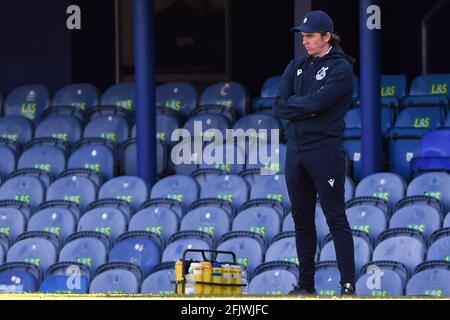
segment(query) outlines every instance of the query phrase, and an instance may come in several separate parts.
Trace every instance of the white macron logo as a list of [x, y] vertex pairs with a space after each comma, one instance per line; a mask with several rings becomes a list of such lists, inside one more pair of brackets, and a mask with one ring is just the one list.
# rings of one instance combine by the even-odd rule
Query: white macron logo
[[302, 69], [298, 69], [297, 72], [297, 76], [301, 75], [302, 73]]
[[335, 179], [329, 179], [328, 182], [333, 189], [334, 185]]

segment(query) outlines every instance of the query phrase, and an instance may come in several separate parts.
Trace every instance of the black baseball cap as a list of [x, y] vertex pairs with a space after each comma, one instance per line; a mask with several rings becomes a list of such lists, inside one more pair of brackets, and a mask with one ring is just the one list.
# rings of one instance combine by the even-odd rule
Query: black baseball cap
[[299, 25], [290, 29], [293, 31], [298, 32], [312, 33], [319, 32], [329, 32], [334, 33], [334, 23], [330, 16], [324, 12], [319, 10], [320, 11], [311, 11], [307, 14]]

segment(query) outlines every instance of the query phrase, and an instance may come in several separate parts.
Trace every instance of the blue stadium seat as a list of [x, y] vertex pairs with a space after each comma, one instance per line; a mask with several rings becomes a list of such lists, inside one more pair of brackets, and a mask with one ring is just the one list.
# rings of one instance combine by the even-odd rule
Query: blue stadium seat
[[89, 121], [84, 128], [83, 135], [84, 138], [102, 138], [111, 141], [115, 143], [120, 143], [128, 139], [130, 135], [130, 129], [128, 124], [127, 119], [117, 114], [112, 114], [108, 115], [101, 115]]
[[170, 167], [176, 174], [181, 175], [189, 175], [199, 168], [199, 164], [201, 163], [201, 159], [203, 155], [203, 151], [204, 143], [201, 144], [201, 149], [197, 147], [194, 143], [194, 138], [190, 139], [185, 139], [174, 146], [171, 151], [170, 158]]
[[88, 294], [89, 283], [92, 277], [92, 275], [88, 267], [80, 263], [68, 262], [54, 263], [48, 270], [47, 274], [40, 286], [39, 292], [42, 293], [65, 294]]
[[90, 169], [68, 169], [64, 171], [57, 177], [58, 179], [63, 178], [68, 176], [71, 177], [75, 176], [80, 178], [81, 177], [86, 178], [93, 182], [97, 190], [102, 185], [104, 180], [103, 179], [101, 175], [95, 171]]
[[103, 184], [99, 191], [98, 199], [103, 199], [111, 198], [115, 199], [124, 200], [132, 206], [135, 211], [138, 207], [148, 199], [149, 191], [147, 185], [141, 178], [134, 176], [121, 176], [112, 179]]
[[406, 96], [407, 92], [407, 81], [405, 75], [381, 75], [381, 97], [394, 97], [398, 99], [401, 99]]
[[276, 96], [279, 84], [283, 76], [277, 75], [266, 79], [262, 87], [261, 92], [261, 96], [257, 98], [253, 99], [252, 105], [252, 109], [257, 113], [265, 113], [272, 114], [272, 108], [275, 96]]
[[[232, 128], [231, 122], [224, 116], [220, 114], [216, 113], [202, 113], [190, 117], [185, 123], [183, 128], [189, 132], [192, 137], [196, 136], [200, 136], [204, 139], [217, 139], [220, 141], [225, 141], [226, 136], [226, 130]], [[222, 136], [222, 140], [216, 131], [217, 129]]]
[[135, 87], [135, 83], [119, 83], [108, 88], [103, 94], [101, 98], [100, 105], [103, 106], [112, 106], [121, 107], [129, 111], [134, 111]]
[[[355, 268], [357, 275], [361, 271], [362, 267], [370, 261], [373, 249], [370, 239], [366, 233], [362, 231], [356, 230], [352, 230], [354, 246], [355, 264]], [[324, 240], [322, 249], [320, 253], [320, 261], [336, 261], [336, 254], [333, 240], [330, 233]]]
[[407, 191], [407, 196], [414, 196], [418, 195], [423, 196], [423, 195], [435, 198], [439, 200], [443, 204], [445, 212], [450, 212], [450, 175], [446, 173], [436, 172], [432, 173], [426, 173], [415, 178], [409, 185]]
[[22, 86], [15, 89], [9, 93], [6, 99], [4, 107], [4, 115], [21, 115], [37, 123], [43, 110], [49, 106], [49, 94], [46, 87], [42, 85], [25, 85], [27, 86]]
[[245, 150], [237, 144], [231, 144], [221, 143], [217, 144], [214, 142], [205, 145], [203, 149], [203, 161], [199, 164], [199, 169], [219, 169], [223, 171], [228, 174], [237, 174], [245, 169], [246, 157]]
[[411, 85], [410, 95], [447, 95], [447, 97], [450, 97], [450, 92], [447, 90], [450, 86], [450, 74], [427, 74], [416, 77]]
[[99, 93], [96, 87], [88, 83], [77, 83], [68, 85], [58, 90], [55, 94], [52, 100], [52, 106], [69, 106], [85, 110], [91, 107], [96, 107], [99, 102]]
[[49, 200], [63, 200], [70, 201], [75, 203], [79, 206], [82, 211], [92, 202], [96, 200], [97, 190], [95, 183], [90, 179], [86, 177], [80, 177], [76, 175], [71, 175], [60, 178], [53, 182], [48, 189], [46, 199]]
[[7, 139], [0, 138], [0, 156], [2, 160], [0, 164], [0, 176], [7, 176], [13, 172], [16, 168], [17, 156], [17, 145], [13, 142]]
[[223, 106], [234, 111], [238, 117], [240, 117], [247, 114], [247, 105], [248, 95], [245, 88], [241, 84], [234, 82], [219, 82], [209, 86], [205, 90], [201, 95], [199, 103], [200, 106], [211, 105], [218, 105]]
[[250, 199], [270, 199], [278, 201], [286, 208], [290, 208], [290, 201], [287, 189], [285, 178], [283, 174], [276, 175], [262, 176], [255, 176], [255, 181], [251, 190]]
[[360, 198], [363, 200], [369, 198], [375, 198], [380, 199], [386, 202], [389, 206], [389, 208], [393, 208], [398, 201], [402, 199], [405, 195], [406, 188], [406, 184], [402, 177], [396, 174], [385, 172], [381, 173], [376, 173], [369, 176], [363, 179], [357, 186], [355, 194], [355, 199]]
[[73, 116], [67, 115], [62, 115], [60, 116], [56, 116], [48, 117], [39, 123], [40, 124], [36, 127], [35, 136], [37, 138], [54, 138], [59, 139], [69, 144], [72, 144], [80, 139], [82, 133], [80, 120]]
[[56, 235], [52, 233], [43, 231], [30, 231], [22, 234], [17, 238], [15, 243], [9, 248], [7, 256], [7, 262], [27, 262], [35, 265], [44, 273], [50, 266], [56, 262], [60, 244]]
[[340, 295], [340, 275], [336, 261], [324, 261], [316, 263], [315, 280], [315, 288], [318, 295], [323, 296], [335, 296]]
[[270, 115], [264, 114], [250, 114], [239, 119], [235, 124], [233, 129], [236, 130], [241, 129], [246, 138], [251, 141], [249, 143], [258, 141], [260, 143], [263, 141], [272, 142], [272, 135], [271, 130], [279, 130], [278, 136], [274, 135], [275, 140], [273, 142], [275, 143], [281, 140], [281, 131], [283, 127], [281, 122], [276, 118]]
[[191, 177], [179, 175], [172, 175], [174, 176], [169, 176], [157, 182], [152, 188], [150, 197], [151, 199], [160, 198], [167, 198], [175, 200], [181, 203], [184, 209], [191, 205], [191, 203], [198, 199], [199, 195], [199, 187], [196, 181]]
[[[211, 235], [207, 233], [199, 231], [183, 231], [176, 233], [169, 238], [167, 245], [163, 253], [162, 258], [162, 262], [175, 261], [181, 259], [185, 250], [190, 249], [200, 249], [211, 250], [214, 246], [214, 241]], [[200, 261], [203, 259], [201, 253], [189, 253], [186, 258], [193, 259]]]
[[21, 262], [14, 262], [12, 263], [6, 263], [0, 266], [0, 293], [33, 293], [38, 291], [41, 276], [39, 268], [35, 265], [31, 263]]
[[[181, 215], [180, 211], [182, 211], [180, 204], [176, 200], [166, 199], [166, 203], [161, 203], [160, 201], [150, 200], [143, 204], [135, 215], [131, 219], [128, 226], [128, 231], [144, 231], [153, 232], [159, 235], [165, 243], [173, 234], [175, 234], [178, 230], [179, 220]], [[178, 212], [172, 208], [179, 206], [179, 212]]]
[[53, 181], [53, 176], [48, 172], [44, 170], [31, 168], [26, 168], [24, 169], [20, 169], [16, 170], [9, 175], [8, 178], [9, 179], [20, 176], [36, 177], [37, 178], [42, 182], [46, 190], [48, 188]]
[[289, 231], [287, 232], [283, 232], [279, 234], [273, 239], [271, 244], [268, 248], [266, 252], [265, 258], [265, 262], [278, 261], [284, 261], [294, 263], [298, 265], [299, 261], [298, 258], [298, 254], [296, 248], [295, 235], [295, 231]]
[[282, 295], [287, 295], [297, 283], [298, 267], [293, 263], [278, 261], [275, 261], [262, 264], [254, 271], [255, 275], [251, 281], [248, 288], [248, 294], [253, 295], [275, 296]]
[[43, 170], [55, 177], [66, 169], [66, 146], [64, 142], [55, 138], [38, 138], [31, 141], [24, 146], [24, 150], [18, 161], [17, 167], [18, 169], [31, 168]]
[[[287, 148], [285, 144], [281, 144], [277, 145], [267, 144], [265, 149], [264, 147], [262, 150], [260, 145], [254, 145], [250, 147], [249, 152], [246, 168], [250, 170], [255, 169], [260, 169], [258, 172], [254, 171], [254, 174], [258, 174], [262, 173], [267, 174], [285, 174], [285, 165]], [[272, 155], [275, 160], [278, 156], [278, 161], [272, 161]], [[260, 156], [260, 151], [264, 153], [262, 159]], [[255, 179], [248, 179], [249, 183]], [[264, 157], [267, 156], [267, 159]]]
[[402, 110], [399, 114], [395, 124], [396, 129], [400, 128], [423, 129], [429, 129], [434, 130], [438, 128], [444, 124], [444, 111], [438, 108], [420, 107], [412, 106]]
[[407, 267], [409, 272], [412, 272], [416, 266], [423, 262], [426, 250], [425, 241], [422, 234], [416, 230], [405, 228], [399, 228], [397, 229], [391, 229], [384, 232], [379, 236], [378, 244], [374, 250], [372, 258], [373, 262], [384, 260], [399, 262], [403, 264]]
[[132, 263], [120, 262], [111, 262], [98, 267], [97, 274], [90, 284], [89, 294], [90, 293], [119, 294], [138, 294], [141, 284], [142, 273], [138, 266]]
[[158, 265], [153, 269], [151, 274], [143, 281], [141, 288], [141, 294], [171, 295], [175, 294], [175, 262], [165, 262]]
[[257, 207], [253, 207], [240, 211], [233, 221], [232, 228], [233, 231], [247, 231], [254, 232], [261, 235], [267, 243], [270, 243], [273, 238], [280, 232], [281, 222], [281, 218], [278, 212], [273, 208], [259, 206]]
[[226, 174], [226, 172], [220, 169], [211, 168], [207, 168], [205, 169], [198, 169], [189, 174], [191, 175], [190, 176], [194, 178], [197, 182], [201, 188], [212, 178], [217, 176]]
[[225, 200], [232, 206], [233, 210], [237, 210], [248, 200], [248, 196], [249, 192], [247, 183], [245, 181], [242, 177], [235, 175], [222, 175], [211, 178], [203, 187], [200, 194], [200, 199], [207, 199], [209, 198], [221, 200]]
[[378, 261], [376, 262], [372, 262], [363, 267], [361, 275], [356, 284], [356, 292], [358, 296], [375, 297], [400, 297], [404, 295], [404, 290], [407, 278], [408, 278], [408, 272], [405, 266], [399, 263], [386, 261]]
[[154, 267], [161, 262], [160, 261], [162, 252], [162, 239], [154, 233], [143, 231], [132, 231], [123, 234], [118, 238], [114, 246], [109, 253], [109, 262], [127, 262], [135, 264], [139, 266], [144, 276], [148, 276]]
[[26, 230], [26, 225], [29, 218], [31, 214], [31, 210], [30, 206], [26, 203], [21, 201], [11, 200], [4, 200], [0, 202], [0, 234], [6, 235], [13, 243], [16, 238]]
[[111, 179], [115, 174], [115, 156], [113, 144], [107, 140], [99, 138], [88, 138], [81, 140], [73, 146], [73, 150], [68, 162], [68, 168], [82, 168], [94, 170], [102, 175], [106, 179]]
[[126, 231], [127, 219], [121, 210], [116, 208], [108, 207], [103, 208], [97, 208], [89, 210], [80, 217], [78, 224], [78, 231], [94, 231], [98, 232], [103, 233], [114, 242], [117, 238], [120, 235]]
[[[362, 131], [362, 119], [361, 108], [353, 108], [348, 110], [345, 116], [346, 130], [344, 134], [344, 138], [354, 138], [361, 137]], [[390, 129], [393, 124], [393, 119], [391, 110], [387, 108], [382, 106], [381, 111], [381, 130], [384, 135], [388, 129]]]
[[377, 203], [371, 204], [362, 204], [362, 200], [360, 203], [356, 202], [353, 202], [352, 206], [348, 207], [346, 211], [347, 218], [351, 228], [352, 229], [366, 232], [374, 244], [380, 234], [387, 229], [388, 221], [388, 214], [386, 211], [386, 207], [381, 207], [374, 205]]
[[224, 234], [230, 231], [231, 218], [228, 212], [218, 207], [212, 206], [206, 206], [204, 207], [199, 207], [186, 213], [181, 222], [180, 231], [191, 230], [196, 230], [205, 232], [213, 236], [215, 240], [219, 240]]
[[450, 139], [450, 130], [440, 130], [429, 133], [423, 137], [420, 146], [420, 154], [412, 159], [411, 164], [412, 177], [414, 178], [424, 172], [441, 171], [445, 171], [450, 172], [450, 147], [448, 142]]
[[443, 225], [444, 228], [449, 227], [450, 227], [450, 215], [447, 213], [444, 220]]
[[416, 268], [415, 273], [408, 282], [406, 289], [406, 295], [411, 296], [422, 296], [445, 297], [450, 297], [450, 262], [446, 261], [428, 261], [423, 263]]
[[180, 82], [174, 82], [170, 83], [166, 83], [161, 85], [156, 88], [156, 104], [168, 108], [174, 111], [178, 114], [186, 118], [192, 110], [196, 107], [197, 101], [197, 93], [195, 89], [191, 84]]
[[286, 215], [283, 221], [282, 230], [282, 232], [295, 231], [295, 226], [293, 218], [291, 213], [290, 213]]
[[[251, 276], [256, 267], [263, 263], [265, 251], [265, 244], [261, 235], [247, 231], [233, 231], [226, 234], [220, 239], [220, 243], [216, 249], [220, 251], [231, 251], [235, 253], [238, 264], [245, 266], [249, 275]], [[217, 259], [219, 261], [226, 261], [227, 257], [222, 254], [218, 254]]]
[[27, 143], [28, 141], [32, 139], [34, 132], [34, 126], [32, 122], [27, 118], [22, 116], [16, 115], [9, 116], [0, 117], [0, 137], [6, 139], [10, 140], [20, 145]]
[[430, 238], [433, 232], [440, 228], [443, 219], [441, 210], [442, 210], [441, 206], [434, 199], [419, 197], [409, 197], [398, 203], [390, 220], [389, 228], [411, 228], [420, 231], [426, 239]]
[[74, 203], [67, 201], [48, 201], [40, 205], [28, 222], [27, 231], [47, 231], [56, 234], [64, 242], [76, 229], [79, 215], [79, 208]]
[[[121, 145], [121, 156], [122, 170], [125, 175], [132, 176], [137, 176], [137, 158], [136, 139], [134, 138], [126, 141]], [[158, 140], [156, 144], [157, 160], [157, 173], [160, 177], [167, 169], [168, 159], [168, 153], [166, 145], [159, 141]]]
[[17, 176], [6, 181], [0, 188], [0, 200], [15, 200], [27, 203], [33, 208], [37, 207], [42, 202], [44, 201], [45, 195], [45, 187], [41, 180], [35, 177], [29, 176]]
[[67, 238], [66, 242], [59, 255], [59, 262], [76, 262], [88, 266], [91, 271], [94, 272], [101, 265], [106, 262], [108, 253], [109, 251], [110, 243], [105, 234], [97, 232], [87, 231], [80, 232], [76, 232]]
[[182, 127], [179, 119], [175, 116], [169, 113], [160, 113], [158, 112], [156, 116], [157, 135], [157, 139], [161, 140], [163, 142], [167, 145], [172, 146], [177, 142], [171, 141], [172, 133], [176, 130]]
[[445, 227], [434, 232], [429, 242], [430, 244], [427, 253], [427, 261], [436, 260], [450, 261], [450, 227]]

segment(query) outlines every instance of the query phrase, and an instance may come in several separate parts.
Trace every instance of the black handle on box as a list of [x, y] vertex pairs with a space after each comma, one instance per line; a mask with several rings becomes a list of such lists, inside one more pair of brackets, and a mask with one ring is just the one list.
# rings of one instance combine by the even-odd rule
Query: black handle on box
[[[188, 249], [184, 251], [182, 259], [183, 264], [183, 266], [186, 259], [186, 256], [188, 252], [196, 252], [201, 253], [204, 260], [205, 261], [210, 261], [206, 258], [205, 254], [206, 252], [210, 252], [215, 254], [215, 258], [217, 256], [217, 254], [227, 254], [232, 256], [233, 258], [233, 264], [236, 264], [236, 256], [234, 252], [228, 251], [211, 250], [201, 249]], [[213, 261], [216, 259], [214, 258], [214, 259], [210, 260]]]

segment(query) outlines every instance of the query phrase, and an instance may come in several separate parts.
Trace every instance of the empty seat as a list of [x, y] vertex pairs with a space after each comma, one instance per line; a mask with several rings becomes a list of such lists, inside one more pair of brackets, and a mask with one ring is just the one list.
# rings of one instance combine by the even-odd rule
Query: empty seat
[[178, 82], [174, 82], [170, 83], [166, 83], [161, 85], [156, 88], [156, 104], [168, 108], [183, 116], [183, 117], [187, 117], [192, 110], [196, 107], [197, 99], [197, 93], [195, 89], [192, 85], [188, 83]]
[[284, 261], [294, 263], [298, 265], [299, 262], [295, 239], [295, 231], [289, 231], [278, 234], [273, 240], [271, 244], [268, 248], [266, 252], [265, 258], [265, 262], [276, 261]]
[[7, 256], [7, 262], [27, 262], [35, 265], [39, 268], [41, 272], [45, 272], [52, 264], [56, 262], [60, 243], [56, 235], [55, 234], [43, 231], [33, 231], [29, 232], [26, 232], [19, 236], [14, 244], [9, 248]]
[[167, 198], [175, 200], [181, 203], [184, 208], [189, 207], [194, 201], [198, 199], [199, 193], [199, 187], [196, 181], [191, 177], [179, 175], [175, 175], [173, 176], [169, 176], [157, 182], [152, 188], [150, 198]]
[[[285, 168], [286, 154], [287, 148], [285, 144], [267, 144], [265, 148], [260, 145], [254, 145], [250, 147], [249, 154], [246, 167], [248, 169], [260, 169], [259, 172], [255, 172], [255, 174], [285, 174]], [[254, 181], [254, 179], [248, 179], [249, 182]]]
[[438, 231], [434, 232], [430, 240], [430, 245], [427, 252], [427, 261], [436, 260], [450, 261], [450, 228], [446, 227], [447, 228], [439, 229]]
[[66, 158], [65, 143], [55, 138], [39, 138], [29, 142], [29, 143], [25, 145], [24, 150], [18, 161], [17, 169], [30, 168], [43, 170], [54, 176], [56, 176], [66, 169], [66, 164], [67, 160]]
[[89, 294], [90, 293], [119, 294], [138, 294], [140, 288], [142, 275], [141, 270], [135, 264], [123, 262], [112, 262], [103, 265], [98, 268], [97, 274], [90, 284]]
[[20, 176], [33, 177], [35, 177], [39, 179], [43, 184], [46, 189], [48, 188], [53, 180], [53, 176], [51, 174], [44, 170], [32, 168], [27, 168], [23, 169], [20, 169], [16, 170], [9, 175], [8, 178], [9, 179]]
[[443, 204], [445, 212], [450, 212], [450, 175], [446, 173], [436, 172], [423, 174], [417, 177], [409, 184], [407, 191], [407, 196], [416, 196], [416, 195], [433, 197], [439, 200]]
[[352, 229], [366, 232], [374, 243], [380, 234], [387, 229], [388, 221], [388, 213], [381, 206], [381, 208], [375, 205], [367, 204], [358, 204], [354, 201], [354, 205], [346, 209], [346, 213], [349, 224]]
[[172, 295], [175, 294], [175, 283], [174, 285], [175, 277], [175, 262], [166, 262], [158, 265], [153, 269], [151, 274], [143, 281], [141, 288], [141, 293], [145, 294]]
[[272, 114], [272, 108], [279, 84], [283, 76], [277, 75], [278, 76], [273, 76], [266, 79], [263, 84], [261, 91], [261, 96], [253, 100], [252, 104], [252, 108], [255, 112], [259, 113], [263, 113]]
[[59, 262], [76, 262], [88, 266], [93, 273], [98, 267], [106, 262], [108, 251], [109, 251], [110, 243], [106, 236], [103, 233], [87, 231], [73, 233], [67, 240], [65, 244], [61, 250], [59, 256]]
[[30, 231], [47, 231], [55, 234], [63, 241], [71, 234], [75, 231], [79, 215], [79, 208], [73, 203], [69, 201], [50, 201], [44, 203], [37, 208], [37, 210], [29, 220], [27, 230]]
[[450, 85], [450, 74], [424, 74], [426, 75], [421, 75], [415, 78], [412, 84], [411, 83], [410, 95], [445, 95], [449, 96], [449, 93], [447, 89]]
[[[354, 251], [355, 261], [355, 267], [357, 274], [361, 271], [362, 267], [370, 261], [373, 248], [370, 239], [366, 233], [362, 231], [353, 230], [352, 234], [353, 234]], [[334, 243], [330, 234], [329, 236], [324, 239], [324, 244], [322, 249], [320, 253], [320, 261], [336, 261], [336, 253]]]
[[241, 84], [234, 82], [219, 82], [209, 86], [205, 90], [201, 95], [199, 104], [200, 106], [209, 105], [218, 105], [223, 106], [234, 111], [239, 118], [247, 113], [247, 99], [248, 99], [246, 90]]
[[[229, 251], [234, 252], [238, 263], [246, 267], [249, 275], [251, 275], [258, 265], [262, 263], [264, 259], [265, 249], [264, 239], [258, 234], [246, 231], [233, 231], [226, 234], [220, 239], [220, 243], [216, 249], [220, 251]], [[217, 261], [226, 261], [227, 257], [220, 253], [217, 257]]]
[[94, 231], [99, 232], [104, 234], [113, 241], [115, 241], [117, 237], [126, 231], [127, 218], [122, 211], [116, 208], [108, 207], [103, 208], [98, 208], [92, 209], [83, 214], [80, 219], [78, 223], [78, 231]]
[[97, 189], [95, 183], [90, 179], [86, 177], [79, 177], [75, 175], [67, 176], [58, 179], [51, 184], [47, 191], [47, 200], [63, 200], [70, 201], [75, 203], [79, 206], [82, 211], [92, 202], [96, 199]]
[[82, 133], [80, 120], [73, 116], [67, 115], [62, 115], [60, 116], [56, 116], [48, 117], [39, 123], [40, 124], [36, 127], [35, 136], [37, 138], [55, 138], [63, 141], [69, 144], [72, 144], [80, 139]]
[[143, 231], [133, 231], [122, 234], [117, 240], [114, 246], [109, 253], [109, 262], [127, 262], [135, 264], [139, 266], [144, 276], [148, 276], [154, 267], [161, 262], [160, 261], [162, 252], [162, 241], [155, 233]]
[[77, 83], [68, 85], [58, 90], [55, 94], [52, 100], [52, 106], [69, 106], [78, 108], [84, 110], [88, 108], [97, 106], [99, 102], [99, 97], [98, 91], [96, 87], [88, 83]]
[[273, 208], [266, 207], [260, 206], [256, 206], [240, 211], [233, 221], [232, 228], [233, 231], [247, 231], [254, 232], [261, 235], [268, 243], [280, 232], [281, 218], [278, 212]]
[[6, 181], [0, 188], [0, 200], [15, 200], [27, 203], [33, 208], [37, 207], [42, 202], [44, 201], [45, 195], [45, 187], [41, 180], [35, 177], [29, 176], [17, 176]]
[[411, 229], [400, 228], [398, 229], [391, 229], [384, 232], [379, 236], [378, 244], [374, 250], [372, 258], [373, 262], [384, 260], [399, 262], [403, 264], [407, 267], [409, 272], [412, 272], [416, 266], [423, 262], [426, 250], [425, 243], [423, 236], [419, 231]]
[[[162, 256], [162, 262], [175, 261], [181, 259], [185, 250], [190, 249], [202, 249], [211, 250], [214, 245], [214, 241], [211, 235], [207, 233], [199, 231], [181, 231], [171, 236], [168, 241], [165, 249]], [[186, 258], [202, 261], [202, 255], [198, 253], [189, 253]]]
[[229, 174], [237, 174], [245, 169], [246, 157], [245, 151], [239, 144], [225, 143], [217, 143], [213, 142], [205, 145], [203, 149], [203, 154], [202, 161], [199, 166], [199, 169], [209, 169], [213, 168], [221, 170]]
[[120, 143], [128, 139], [130, 135], [130, 131], [128, 122], [125, 118], [117, 114], [112, 114], [108, 115], [102, 115], [90, 120], [86, 125], [83, 132], [83, 138], [102, 138], [116, 143]]
[[379, 297], [399, 297], [404, 295], [404, 290], [408, 274], [406, 267], [399, 263], [386, 261], [371, 262], [362, 268], [361, 275], [356, 284], [356, 292], [358, 296]]
[[[124, 142], [121, 146], [122, 153], [121, 154], [121, 161], [123, 173], [130, 176], [136, 176], [138, 171], [137, 170], [137, 154], [136, 139], [129, 139]], [[168, 160], [167, 147], [161, 141], [157, 141], [156, 145], [157, 163], [157, 173], [160, 177], [166, 170], [168, 165]]]
[[420, 231], [424, 235], [426, 239], [429, 239], [433, 232], [440, 228], [443, 219], [442, 217], [441, 208], [436, 201], [431, 201], [435, 199], [425, 199], [421, 198], [417, 199], [407, 198], [397, 204], [395, 211], [390, 220], [389, 228], [411, 228]]
[[31, 263], [17, 262], [11, 263], [6, 263], [0, 266], [0, 293], [32, 293], [38, 291], [41, 276], [39, 268], [35, 265]]
[[200, 198], [201, 199], [213, 198], [227, 201], [231, 205], [234, 210], [238, 210], [248, 199], [248, 193], [249, 193], [247, 184], [243, 178], [239, 176], [235, 175], [222, 175], [211, 178], [203, 187], [201, 191]]
[[407, 93], [407, 83], [405, 75], [381, 75], [381, 97], [395, 97], [399, 99], [403, 98]]
[[[244, 135], [250, 141], [250, 145], [258, 141], [260, 142], [272, 142], [276, 143], [280, 141], [281, 134], [282, 124], [278, 119], [270, 115], [264, 114], [251, 114], [241, 118], [235, 123], [234, 128], [236, 136]], [[237, 130], [243, 130], [238, 134]]]
[[230, 222], [231, 218], [228, 212], [221, 208], [213, 206], [205, 206], [196, 208], [188, 212], [182, 219], [180, 227], [180, 231], [189, 230], [196, 230], [205, 232], [211, 235], [217, 240], [221, 237], [226, 233], [230, 231]]
[[355, 194], [355, 197], [374, 197], [386, 201], [391, 209], [398, 201], [404, 197], [406, 189], [406, 184], [402, 177], [396, 174], [390, 173], [375, 173], [363, 179], [357, 186]]
[[104, 180], [103, 179], [101, 175], [95, 171], [90, 169], [68, 169], [64, 171], [56, 178], [72, 177], [75, 176], [81, 178], [86, 178], [93, 182], [95, 186], [97, 189], [102, 185]]
[[226, 174], [226, 172], [220, 169], [210, 168], [206, 168], [208, 169], [198, 169], [189, 174], [191, 175], [190, 176], [194, 178], [197, 182], [201, 188], [212, 178], [217, 176]]
[[26, 85], [17, 88], [8, 94], [5, 102], [4, 111], [4, 115], [21, 115], [37, 123], [43, 110], [47, 108], [49, 104], [49, 94], [46, 87], [42, 85]]
[[134, 110], [135, 88], [135, 83], [119, 83], [108, 88], [103, 94], [101, 98], [100, 105], [105, 106], [112, 106], [121, 107], [127, 110], [132, 111]]
[[16, 115], [6, 116], [0, 117], [0, 137], [10, 140], [20, 145], [27, 143], [28, 141], [32, 139], [34, 132], [34, 126], [32, 122], [27, 118], [22, 116]]
[[181, 128], [180, 122], [177, 117], [171, 114], [167, 113], [157, 113], [156, 118], [157, 134], [157, 138], [166, 144], [170, 146], [177, 143], [171, 140], [172, 134], [177, 129]]
[[412, 159], [411, 164], [412, 176], [413, 178], [424, 172], [441, 171], [450, 170], [450, 148], [448, 142], [450, 139], [450, 130], [439, 130], [427, 134], [423, 138], [420, 144], [420, 154]]
[[255, 275], [249, 285], [248, 292], [251, 295], [287, 295], [292, 290], [294, 285], [297, 285], [297, 279], [298, 269], [296, 265], [292, 263], [279, 261], [275, 261], [262, 264], [255, 271]]
[[[231, 122], [224, 116], [220, 114], [214, 113], [203, 113], [190, 117], [186, 122], [183, 128], [187, 130], [192, 137], [202, 137], [205, 141], [207, 138], [210, 142], [213, 138], [216, 141], [225, 141], [226, 136], [227, 138], [226, 130], [232, 128]], [[180, 135], [183, 133], [180, 131]]]
[[338, 269], [337, 262], [333, 261], [323, 261], [316, 264], [315, 277], [315, 288], [318, 295], [323, 296], [335, 296], [340, 295], [340, 274]]
[[113, 145], [106, 140], [99, 138], [87, 138], [80, 141], [74, 145], [72, 153], [68, 160], [68, 168], [82, 168], [94, 170], [102, 175], [106, 179], [110, 179], [115, 176], [115, 154]]
[[135, 211], [142, 203], [143, 203], [148, 199], [148, 195], [149, 191], [147, 185], [141, 178], [133, 176], [121, 176], [112, 179], [103, 184], [99, 191], [98, 199], [104, 199], [111, 198], [115, 199], [124, 200], [132, 206]]
[[[172, 209], [173, 203], [169, 204], [169, 203], [164, 204], [151, 200], [142, 205], [140, 209], [131, 219], [128, 226], [128, 231], [142, 231], [153, 232], [159, 235], [165, 243], [173, 234], [175, 234], [178, 230], [180, 212], [179, 216], [176, 211]], [[171, 200], [176, 204], [175, 200]]]
[[3, 138], [0, 138], [0, 156], [2, 160], [0, 164], [0, 175], [7, 176], [13, 172], [16, 168], [17, 156], [17, 147], [14, 142], [8, 140]]
[[89, 284], [92, 277], [90, 270], [83, 264], [71, 262], [60, 262], [53, 265], [48, 269], [47, 274], [40, 287], [39, 292], [43, 293], [70, 294], [88, 294]]
[[408, 282], [406, 289], [406, 295], [411, 296], [420, 296], [449, 297], [450, 295], [450, 262], [446, 261], [429, 261], [423, 263], [416, 268], [415, 273]]
[[31, 210], [30, 206], [26, 203], [21, 201], [11, 200], [4, 200], [0, 202], [0, 233], [6, 235], [13, 243], [16, 238], [26, 230], [26, 224], [31, 214]]
[[251, 190], [250, 199], [270, 199], [278, 201], [286, 208], [290, 208], [290, 201], [287, 189], [285, 178], [283, 174], [276, 175], [262, 176], [255, 176], [255, 180], [253, 186]]

